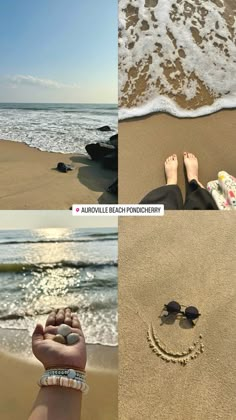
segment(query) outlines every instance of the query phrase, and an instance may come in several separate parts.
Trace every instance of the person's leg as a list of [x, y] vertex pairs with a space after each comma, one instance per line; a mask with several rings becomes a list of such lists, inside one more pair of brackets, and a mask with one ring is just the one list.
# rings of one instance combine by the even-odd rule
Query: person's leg
[[184, 210], [219, 210], [214, 200], [209, 192], [205, 188], [199, 180], [198, 175], [198, 160], [194, 154], [186, 152], [184, 152], [184, 163], [186, 170], [187, 181], [186, 188], [186, 198], [184, 206]]
[[165, 169], [166, 181], [166, 185], [155, 189], [150, 192], [141, 200], [140, 204], [164, 204], [165, 210], [179, 210], [183, 209], [183, 202], [182, 195], [180, 189], [177, 184], [177, 173], [178, 163], [177, 156], [174, 154], [167, 158], [164, 165]]
[[167, 158], [164, 164], [166, 179], [166, 184], [169, 185], [177, 185], [178, 173], [177, 175], [178, 163], [177, 155], [175, 153]]

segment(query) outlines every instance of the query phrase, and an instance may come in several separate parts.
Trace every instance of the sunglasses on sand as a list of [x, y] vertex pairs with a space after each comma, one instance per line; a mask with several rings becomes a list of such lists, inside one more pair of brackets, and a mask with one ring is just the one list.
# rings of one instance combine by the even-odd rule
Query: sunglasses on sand
[[[187, 319], [192, 321], [196, 319], [201, 315], [196, 307], [192, 306], [185, 307], [187, 306], [183, 305], [180, 305], [178, 302], [172, 301], [167, 304], [164, 305], [165, 310], [168, 312], [168, 315], [173, 314], [179, 314], [179, 313], [185, 316]], [[181, 310], [182, 307], [186, 308], [184, 309], [186, 310]]]

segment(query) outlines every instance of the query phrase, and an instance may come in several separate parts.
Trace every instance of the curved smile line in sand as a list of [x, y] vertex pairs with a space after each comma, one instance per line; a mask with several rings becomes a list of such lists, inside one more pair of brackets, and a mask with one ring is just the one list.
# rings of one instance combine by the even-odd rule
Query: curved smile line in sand
[[176, 352], [169, 350], [161, 343], [159, 338], [155, 332], [152, 323], [148, 329], [147, 336], [147, 340], [152, 351], [163, 360], [167, 361], [165, 362], [180, 363], [181, 365], [185, 365], [191, 360], [197, 358], [200, 354], [204, 352], [204, 345], [202, 342], [202, 334], [199, 335], [199, 340], [193, 342], [192, 346], [189, 347], [188, 350], [180, 352]]

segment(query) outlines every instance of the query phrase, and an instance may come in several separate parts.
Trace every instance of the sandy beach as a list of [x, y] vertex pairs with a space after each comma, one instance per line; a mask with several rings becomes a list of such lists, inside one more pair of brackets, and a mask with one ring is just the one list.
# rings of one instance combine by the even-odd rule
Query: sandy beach
[[185, 185], [183, 173], [183, 164], [182, 155], [184, 150], [196, 154], [199, 160], [199, 178], [204, 185], [209, 181], [217, 178], [217, 174], [220, 170], [224, 170], [235, 176], [236, 172], [235, 164], [236, 148], [235, 136], [236, 126], [236, 110], [227, 110], [203, 117], [191, 119], [179, 119], [166, 114], [153, 114], [146, 117], [123, 121], [119, 125], [119, 138], [120, 143], [119, 156], [119, 203], [137, 203], [151, 190], [165, 184], [164, 161], [170, 154], [177, 153], [179, 161], [179, 185], [184, 193]]
[[[43, 371], [40, 364], [31, 362], [2, 353], [0, 353], [0, 374], [2, 379], [0, 389], [1, 395], [0, 414], [0, 418], [6, 420], [25, 420], [27, 419], [33, 403], [39, 389], [37, 383], [38, 380]], [[87, 368], [87, 381], [90, 387], [89, 393], [83, 397], [81, 419], [88, 420], [108, 420], [115, 420], [118, 418], [117, 409], [117, 349], [110, 348], [106, 352], [106, 359], [111, 366], [108, 369], [101, 365], [96, 367], [92, 366]]]
[[[193, 420], [207, 419], [212, 420], [234, 419], [236, 410], [235, 394], [236, 378], [236, 364], [235, 357], [236, 335], [235, 324], [236, 320], [235, 269], [235, 259], [236, 245], [234, 229], [236, 220], [235, 214], [198, 212], [170, 212], [163, 218], [121, 218], [119, 229], [120, 266], [119, 271], [119, 415], [122, 420], [141, 419], [182, 420], [187, 418]], [[201, 335], [205, 351], [183, 366], [179, 363], [167, 363], [154, 353], [147, 340], [147, 331], [152, 324], [160, 341], [168, 353], [188, 350]], [[190, 324], [181, 318], [172, 323], [163, 323], [160, 317], [164, 305], [173, 299], [180, 303], [198, 307], [201, 315], [194, 328], [190, 328]]]
[[[67, 154], [43, 152], [22, 143], [4, 140], [0, 142], [0, 209], [23, 210], [27, 209], [38, 210], [42, 209], [59, 210], [68, 209], [75, 203], [87, 204], [106, 203], [114, 203], [116, 197], [106, 192], [107, 187], [111, 184], [116, 176], [115, 172], [103, 169], [99, 163], [91, 161], [88, 156], [76, 154]], [[67, 173], [61, 173], [55, 170], [57, 163], [61, 161], [74, 166], [74, 170]]]

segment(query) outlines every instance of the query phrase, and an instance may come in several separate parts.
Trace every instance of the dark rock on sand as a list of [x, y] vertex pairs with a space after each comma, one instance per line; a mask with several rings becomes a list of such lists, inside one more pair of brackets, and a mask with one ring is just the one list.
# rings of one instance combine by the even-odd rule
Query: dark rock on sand
[[110, 144], [106, 143], [91, 143], [93, 144], [88, 144], [85, 148], [87, 152], [93, 160], [97, 161], [101, 160], [107, 155], [116, 150], [114, 146]]
[[107, 192], [112, 193], [110, 194], [118, 195], [118, 178], [107, 188]]
[[104, 168], [106, 169], [117, 170], [118, 168], [118, 149], [115, 149], [112, 153], [105, 155], [102, 159], [102, 163]]
[[111, 128], [110, 127], [106, 125], [107, 126], [103, 126], [97, 129], [97, 130], [105, 132], [106, 131], [111, 131]]
[[118, 169], [118, 134], [114, 134], [116, 135], [111, 136], [109, 140], [105, 143], [103, 142], [97, 143], [93, 143], [86, 146], [85, 145], [86, 152], [90, 155], [91, 159], [96, 161], [100, 161], [105, 169], [116, 170]]
[[116, 147], [117, 149], [118, 147], [118, 134], [114, 134], [116, 135], [111, 136], [108, 142], [108, 144], [110, 144]]
[[67, 171], [74, 169], [69, 165], [64, 164], [66, 163], [60, 162], [57, 165], [57, 170], [64, 173], [67, 173]]
[[61, 172], [66, 173], [67, 172], [67, 168], [65, 164], [63, 162], [59, 162], [57, 165], [57, 170]]

